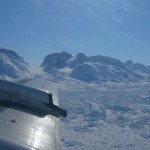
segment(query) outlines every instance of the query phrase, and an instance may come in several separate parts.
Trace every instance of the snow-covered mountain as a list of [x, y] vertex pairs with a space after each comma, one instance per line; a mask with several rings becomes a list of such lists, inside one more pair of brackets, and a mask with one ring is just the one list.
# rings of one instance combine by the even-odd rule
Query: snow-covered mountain
[[[39, 76], [49, 78], [48, 74], [59, 79], [64, 79], [60, 82], [58, 82], [59, 88], [59, 98], [60, 106], [66, 110], [67, 110], [68, 114], [67, 118], [60, 118], [60, 124], [61, 146], [62, 150], [81, 150], [79, 149], [88, 150], [97, 150], [101, 149], [108, 150], [150, 150], [150, 144], [150, 86], [149, 82], [134, 83], [129, 81], [145, 81], [150, 78], [150, 67], [138, 63], [134, 63], [130, 60], [124, 63], [116, 59], [99, 55], [97, 56], [87, 56], [82, 53], [76, 55], [72, 55], [66, 52], [56, 53], [47, 55], [42, 64], [41, 67], [32, 68], [17, 54], [14, 51], [6, 49], [0, 49], [0, 78], [12, 79], [28, 77], [32, 74], [34, 76]], [[97, 84], [97, 82], [101, 82], [101, 84]]]
[[80, 53], [76, 55], [72, 55], [66, 52], [62, 52], [60, 53], [56, 53], [47, 55], [44, 60], [41, 66], [43, 67], [45, 71], [49, 73], [50, 75], [54, 75], [56, 77], [69, 77], [83, 81], [88, 82], [93, 82], [91, 81], [98, 82], [105, 82], [109, 81], [114, 82], [134, 82], [146, 80], [150, 78], [150, 67], [139, 63], [134, 63], [130, 60], [124, 63], [117, 59], [111, 58], [113, 57], [108, 57], [99, 55], [93, 56], [86, 56], [85, 54], [81, 53]]
[[0, 78], [11, 80], [18, 78], [23, 78], [31, 76], [31, 74], [29, 70], [30, 68], [29, 64], [26, 62], [25, 62], [23, 58], [13, 51], [8, 49], [1, 48], [0, 51]]

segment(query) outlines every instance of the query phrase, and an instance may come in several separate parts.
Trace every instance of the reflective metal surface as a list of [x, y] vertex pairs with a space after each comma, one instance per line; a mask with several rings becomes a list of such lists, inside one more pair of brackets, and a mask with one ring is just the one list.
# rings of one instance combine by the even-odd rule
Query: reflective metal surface
[[[58, 96], [57, 87], [55, 83], [51, 81], [41, 78], [36, 78], [32, 80], [26, 80], [27, 82], [24, 81], [23, 83], [27, 86], [19, 84], [3, 80], [0, 80], [0, 100], [1, 98], [0, 104], [3, 106], [8, 106], [16, 105], [22, 107], [22, 105], [27, 108], [31, 108], [32, 106], [32, 110], [39, 109], [42, 111], [43, 111], [48, 114], [51, 114], [52, 112], [52, 111], [59, 115], [66, 117], [67, 114], [65, 110], [61, 109], [58, 105]], [[48, 92], [48, 90], [50, 91], [52, 92]], [[36, 86], [35, 87], [35, 88], [32, 87]]]
[[9, 143], [15, 147], [15, 145], [19, 145], [19, 146], [27, 149], [31, 149], [50, 150], [60, 150], [59, 128], [59, 120], [57, 117], [51, 116], [46, 116], [43, 118], [37, 116], [29, 113], [9, 108], [6, 109], [0, 113], [0, 136], [4, 137], [0, 139], [0, 141], [4, 141], [4, 140], [1, 139], [5, 139], [5, 143], [7, 143], [8, 146], [9, 144]]
[[58, 98], [58, 83], [55, 81], [53, 81], [51, 80], [38, 77], [33, 78], [32, 80], [28, 80], [26, 83], [24, 80], [24, 85], [25, 85], [39, 89], [41, 89], [45, 91], [51, 91], [49, 92], [53, 93], [53, 103], [58, 106], [59, 105]]
[[[42, 78], [35, 78], [33, 79], [25, 80], [21, 82], [27, 86], [22, 86], [22, 85], [9, 82], [0, 80], [0, 149], [5, 150], [60, 150], [59, 120], [59, 116], [56, 112], [62, 113], [66, 117], [66, 111], [64, 111], [58, 107], [58, 95], [56, 83]], [[50, 107], [49, 96], [49, 92], [48, 91], [52, 92], [53, 107]]]
[[51, 94], [51, 93], [45, 90], [41, 90], [34, 88], [26, 86], [12, 82], [3, 80], [0, 80], [0, 98], [3, 99], [10, 99], [14, 101], [18, 100], [19, 101], [37, 104], [42, 103], [49, 103], [49, 94]]

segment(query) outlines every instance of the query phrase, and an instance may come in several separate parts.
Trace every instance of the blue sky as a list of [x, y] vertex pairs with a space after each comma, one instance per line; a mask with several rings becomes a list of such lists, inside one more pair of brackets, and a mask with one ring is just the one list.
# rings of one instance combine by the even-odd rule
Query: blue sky
[[14, 50], [33, 66], [36, 66], [41, 64], [45, 56], [50, 53], [63, 51], [67, 51], [73, 54], [80, 52], [82, 52], [88, 55], [94, 55], [99, 54], [113, 57], [125, 61], [129, 59], [133, 60], [135, 62], [140, 62], [150, 66], [150, 0], [0, 0], [0, 46]]

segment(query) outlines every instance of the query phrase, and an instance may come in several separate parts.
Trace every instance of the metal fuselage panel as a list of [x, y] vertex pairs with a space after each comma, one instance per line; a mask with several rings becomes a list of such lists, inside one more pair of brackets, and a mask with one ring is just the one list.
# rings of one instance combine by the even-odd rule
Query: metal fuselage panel
[[[5, 150], [60, 150], [60, 143], [59, 114], [55, 112], [60, 109], [58, 109], [58, 100], [57, 83], [46, 79], [35, 77], [36, 78], [21, 81], [19, 82], [26, 86], [22, 86], [18, 84], [6, 82], [1, 80], [1, 90], [0, 94], [4, 96], [0, 96], [0, 149]], [[46, 103], [50, 101], [47, 97], [47, 91], [53, 93], [53, 102], [56, 106], [55, 109], [47, 107]], [[19, 94], [23, 95], [23, 100], [17, 97]], [[49, 109], [49, 111], [45, 110], [42, 114], [43, 108]], [[17, 96], [16, 91], [21, 91]], [[10, 96], [5, 99], [5, 95]], [[10, 88], [10, 90], [6, 89]]]
[[60, 150], [60, 146], [59, 127], [59, 118], [55, 117], [56, 116], [49, 115], [42, 117], [29, 113], [23, 110], [17, 110], [12, 108], [8, 108], [0, 107], [0, 144], [3, 140], [3, 144], [13, 145], [15, 145], [10, 147], [13, 149], [19, 149], [16, 147], [20, 147], [20, 149], [45, 150]]
[[53, 93], [53, 103], [58, 106], [59, 105], [58, 100], [58, 83], [54, 81], [48, 80], [50, 79], [45, 79], [37, 77], [33, 78], [32, 80], [28, 80], [30, 81], [24, 83], [24, 85], [25, 85], [39, 89], [40, 89], [47, 91], [51, 91], [49, 92]]

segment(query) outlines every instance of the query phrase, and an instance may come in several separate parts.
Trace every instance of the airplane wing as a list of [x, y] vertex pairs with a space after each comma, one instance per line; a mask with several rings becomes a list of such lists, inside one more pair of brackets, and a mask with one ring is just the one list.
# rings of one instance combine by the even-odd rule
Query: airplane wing
[[59, 107], [58, 101], [57, 82], [42, 78], [37, 77], [33, 79], [28, 79], [22, 80], [17, 83], [10, 82], [8, 81], [0, 80], [0, 149], [5, 150], [60, 150], [60, 144], [59, 121], [59, 116], [67, 117], [67, 112]]

